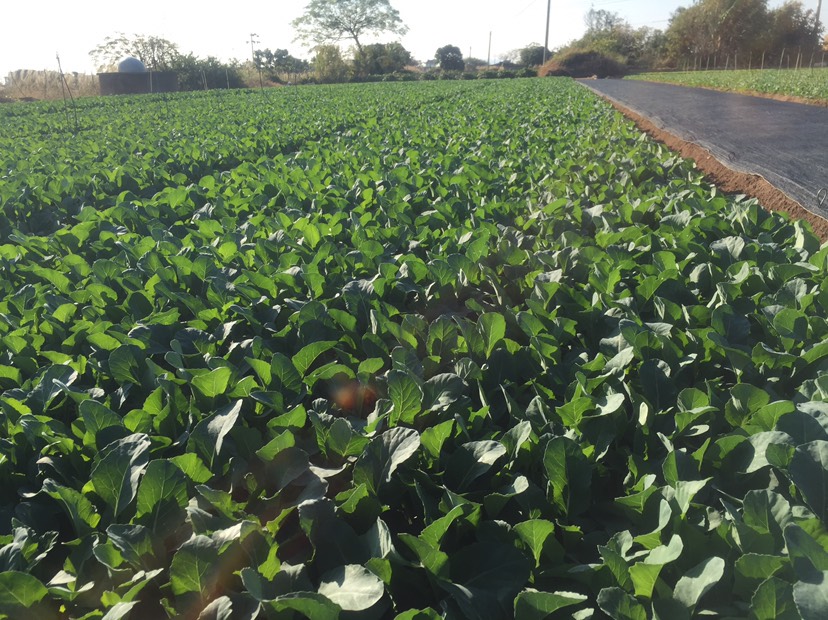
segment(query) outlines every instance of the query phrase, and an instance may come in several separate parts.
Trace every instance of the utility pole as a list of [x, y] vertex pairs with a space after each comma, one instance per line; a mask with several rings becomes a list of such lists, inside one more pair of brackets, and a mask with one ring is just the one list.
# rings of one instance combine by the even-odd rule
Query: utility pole
[[251, 59], [253, 63], [254, 67], [258, 68], [259, 77], [260, 85], [260, 89], [263, 90], [263, 82], [261, 66], [256, 62], [255, 55], [255, 49], [254, 44], [259, 41], [257, 33], [250, 33], [251, 55]]
[[[819, 0], [816, 12], [815, 25], [815, 34], [818, 38], [821, 23], [820, 20], [821, 10], [822, 4], [822, 0]], [[818, 43], [821, 44], [821, 41]]]
[[548, 0], [547, 14], [546, 21], [546, 26], [545, 41], [543, 53], [543, 64], [547, 63], [547, 56], [549, 45], [549, 34], [551, 11], [551, 0]]
[[492, 31], [490, 31], [489, 36], [488, 50], [487, 57], [487, 67], [491, 65], [491, 49], [492, 35]]

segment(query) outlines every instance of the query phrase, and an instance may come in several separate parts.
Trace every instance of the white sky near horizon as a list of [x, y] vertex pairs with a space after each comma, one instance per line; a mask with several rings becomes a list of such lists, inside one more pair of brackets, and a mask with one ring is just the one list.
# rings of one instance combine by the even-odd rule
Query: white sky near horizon
[[[181, 2], [170, 0], [147, 0], [131, 3], [100, 0], [0, 0], [0, 80], [15, 69], [57, 69], [55, 57], [59, 52], [64, 72], [92, 72], [96, 69], [87, 53], [107, 37], [119, 33], [153, 35], [166, 38], [177, 44], [181, 52], [230, 60], [234, 58], [245, 60], [250, 57], [250, 32], [257, 32], [260, 48], [287, 48], [294, 56], [310, 58], [309, 50], [295, 39], [291, 22], [302, 13], [307, 0], [252, 0]], [[492, 31], [492, 63], [510, 51], [530, 44], [543, 42], [547, 1], [538, 0], [391, 0], [410, 30], [404, 37], [384, 36], [379, 41], [399, 40], [420, 62], [432, 58], [437, 47], [448, 44], [457, 45], [465, 55], [486, 59], [489, 34]], [[694, 0], [553, 0], [550, 30], [550, 48], [555, 48], [581, 36], [584, 31], [584, 14], [592, 7], [618, 13], [632, 25], [664, 29], [672, 12], [679, 6], [689, 6]], [[803, 0], [804, 8], [815, 10], [818, 0]], [[828, 2], [824, 3], [822, 19], [828, 18]], [[782, 0], [769, 0], [771, 8], [782, 4]]]

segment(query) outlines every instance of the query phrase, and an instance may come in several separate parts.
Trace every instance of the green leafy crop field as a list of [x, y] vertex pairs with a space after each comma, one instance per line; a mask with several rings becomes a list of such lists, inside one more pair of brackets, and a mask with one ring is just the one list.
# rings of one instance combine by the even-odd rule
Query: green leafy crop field
[[828, 68], [794, 70], [784, 69], [713, 71], [679, 72], [675, 73], [648, 73], [632, 76], [628, 78], [641, 80], [672, 83], [681, 85], [710, 88], [727, 91], [760, 93], [769, 95], [790, 96], [816, 101], [828, 102]]
[[0, 107], [0, 618], [262, 618], [537, 619], [546, 618], [828, 618], [828, 253], [806, 227], [763, 211], [756, 202], [722, 195], [688, 163], [647, 138], [608, 106], [573, 81], [550, 79], [300, 88], [269, 92], [87, 100], [78, 109], [79, 135], [65, 133], [75, 121], [54, 104]]

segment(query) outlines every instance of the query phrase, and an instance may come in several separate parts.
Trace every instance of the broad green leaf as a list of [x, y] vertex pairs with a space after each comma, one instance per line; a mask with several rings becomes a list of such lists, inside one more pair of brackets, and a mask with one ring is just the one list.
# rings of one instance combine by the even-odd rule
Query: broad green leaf
[[756, 620], [800, 620], [800, 616], [795, 606], [791, 584], [771, 576], [761, 583], [755, 591], [751, 600], [751, 611]]
[[445, 443], [452, 435], [454, 431], [455, 420], [447, 420], [431, 427], [425, 429], [421, 436], [421, 442], [426, 451], [434, 458], [439, 458], [442, 449]]
[[732, 406], [735, 413], [733, 417], [734, 421], [740, 421], [755, 413], [770, 402], [770, 395], [763, 390], [747, 383], [739, 383], [731, 389], [731, 402], [727, 405]]
[[478, 323], [478, 329], [483, 341], [485, 349], [485, 357], [490, 357], [496, 346], [505, 338], [506, 324], [505, 318], [501, 314], [493, 313], [487, 313], [480, 316]]
[[135, 498], [138, 488], [139, 478], [148, 464], [148, 454], [151, 444], [149, 438], [143, 434], [134, 434], [109, 445], [104, 456], [98, 461], [91, 473], [91, 481], [97, 494], [111, 507], [115, 516], [119, 515]]
[[431, 608], [416, 610], [409, 610], [399, 614], [394, 617], [394, 620], [441, 620], [442, 616], [437, 612]]
[[467, 504], [453, 507], [447, 514], [428, 525], [420, 534], [420, 538], [430, 545], [435, 548], [439, 548], [444, 536], [452, 524], [460, 517], [468, 514], [470, 506]]
[[632, 580], [630, 574], [629, 564], [620, 551], [609, 545], [605, 546], [599, 546], [598, 550], [606, 566], [614, 578], [616, 583], [625, 590], [629, 590], [632, 586]]
[[329, 447], [337, 454], [345, 457], [358, 456], [369, 442], [369, 439], [353, 430], [350, 424], [345, 419], [339, 418], [334, 421], [329, 430], [328, 441]]
[[123, 601], [111, 607], [103, 617], [102, 620], [121, 620], [128, 617], [133, 607], [137, 605], [138, 601], [123, 602]]
[[504, 444], [512, 458], [516, 458], [519, 450], [524, 443], [530, 439], [532, 432], [532, 428], [531, 423], [527, 420], [523, 420], [513, 427], [501, 437], [500, 441]]
[[220, 545], [207, 536], [195, 536], [183, 543], [172, 559], [170, 567], [170, 583], [173, 594], [177, 596], [189, 594], [197, 594], [201, 599], [208, 598], [217, 584], [216, 579], [219, 568], [219, 557], [218, 552]]
[[407, 424], [413, 424], [417, 416], [421, 412], [424, 394], [422, 389], [411, 376], [401, 371], [394, 370], [389, 373], [388, 380], [388, 393], [394, 408], [391, 416], [395, 421]]
[[791, 436], [797, 445], [819, 440], [828, 440], [828, 410], [824, 410], [816, 405], [828, 405], [828, 403], [806, 403], [798, 406], [797, 411], [784, 415], [777, 420], [776, 430], [784, 432]]
[[535, 559], [536, 566], [540, 566], [540, 559], [544, 549], [547, 539], [554, 534], [555, 528], [553, 523], [539, 519], [530, 520], [522, 522], [514, 526], [513, 531], [527, 544]]
[[807, 316], [800, 311], [790, 308], [784, 308], [774, 316], [772, 324], [777, 333], [784, 338], [800, 342], [804, 341], [807, 335], [808, 325]]
[[399, 536], [401, 541], [415, 553], [421, 564], [428, 572], [436, 577], [443, 579], [448, 579], [449, 559], [447, 554], [434, 547], [420, 538], [406, 533], [401, 533]]
[[294, 434], [289, 430], [285, 430], [270, 441], [263, 447], [256, 451], [256, 455], [264, 461], [268, 462], [273, 460], [279, 453], [288, 448], [295, 446], [296, 442]]
[[226, 392], [232, 375], [231, 369], [224, 367], [219, 367], [205, 374], [198, 375], [193, 377], [191, 383], [201, 394], [208, 398], [213, 398]]
[[383, 596], [385, 591], [383, 583], [379, 578], [362, 566], [356, 565], [346, 565], [328, 572], [323, 576], [318, 592], [333, 602], [345, 611], [364, 611], [376, 604]]
[[753, 473], [770, 466], [769, 457], [772, 457], [774, 446], [789, 446], [793, 448], [793, 439], [785, 433], [777, 431], [767, 431], [753, 434], [734, 451], [734, 458], [739, 471], [746, 473]]
[[75, 490], [58, 484], [53, 479], [46, 479], [43, 484], [43, 491], [61, 504], [69, 516], [78, 537], [82, 537], [94, 530], [100, 521], [100, 516], [96, 511], [94, 506], [87, 497]]
[[262, 360], [247, 357], [245, 361], [249, 364], [264, 386], [266, 388], [270, 386], [272, 379], [271, 365]]
[[703, 596], [718, 583], [724, 574], [725, 562], [720, 558], [715, 556], [705, 560], [690, 570], [678, 580], [673, 592], [673, 597], [687, 608], [692, 610]]
[[489, 440], [469, 442], [459, 446], [449, 459], [446, 465], [445, 481], [448, 487], [459, 492], [468, 488], [471, 483], [491, 469], [495, 462], [507, 454], [507, 450], [500, 442]]
[[629, 575], [633, 585], [635, 596], [647, 599], [652, 598], [654, 589], [663, 566], [661, 565], [639, 562], [629, 567]]
[[160, 534], [178, 525], [189, 500], [186, 476], [179, 467], [169, 460], [153, 460], [149, 464], [138, 488], [136, 519], [145, 525], [153, 532]]
[[809, 579], [813, 574], [824, 571], [828, 571], [828, 551], [824, 547], [799, 525], [791, 523], [784, 530], [784, 538], [788, 554], [796, 572], [800, 579]]
[[46, 587], [35, 577], [26, 573], [14, 571], [0, 572], [0, 614], [5, 614], [12, 618], [21, 618], [27, 616], [26, 610], [30, 609], [36, 605], [48, 595]]
[[600, 609], [605, 612], [608, 616], [614, 620], [647, 620], [647, 612], [643, 605], [630, 595], [620, 588], [616, 587], [602, 589], [599, 593], [597, 600]]
[[196, 454], [190, 453], [187, 453], [168, 459], [185, 474], [193, 483], [202, 484], [210, 481], [213, 475]]
[[271, 364], [271, 368], [272, 382], [270, 386], [272, 390], [281, 392], [285, 397], [286, 402], [291, 401], [297, 397], [304, 389], [302, 377], [295, 367], [290, 359], [281, 353], [274, 354]]
[[96, 348], [108, 351], [112, 351], [120, 347], [122, 343], [118, 340], [107, 334], [101, 332], [89, 334], [86, 338], [87, 342]]
[[115, 524], [108, 527], [106, 532], [109, 539], [122, 555], [124, 559], [138, 569], [152, 569], [157, 562], [153, 545], [153, 534], [148, 528], [139, 525]]
[[356, 461], [353, 472], [353, 480], [355, 485], [364, 484], [375, 493], [385, 484], [391, 481], [393, 474], [399, 466], [416, 454], [420, 447], [420, 437], [416, 430], [397, 427], [388, 430], [371, 440], [364, 452]]
[[452, 581], [472, 591], [493, 595], [502, 603], [508, 601], [510, 608], [514, 598], [527, 582], [530, 574], [530, 564], [525, 555], [510, 545], [492, 542], [475, 543], [449, 556]]
[[[326, 498], [320, 497], [309, 501], [305, 501], [299, 505], [299, 521], [302, 529], [314, 548], [314, 566], [323, 572], [365, 560], [365, 546], [353, 529], [335, 510], [335, 504]], [[325, 492], [323, 486], [320, 496]]]
[[226, 596], [221, 596], [208, 604], [201, 612], [199, 616], [199, 620], [233, 620], [234, 616], [233, 604], [231, 599]]
[[675, 499], [682, 515], [686, 514], [690, 508], [691, 503], [697, 494], [709, 484], [710, 479], [701, 480], [679, 481], [675, 483]]
[[310, 368], [320, 355], [334, 348], [338, 343], [335, 341], [316, 341], [304, 347], [297, 353], [293, 356], [292, 361], [293, 365], [301, 376], [305, 376]]
[[[78, 409], [86, 430], [94, 441], [93, 445], [99, 449], [103, 449], [106, 444], [101, 445], [98, 440], [98, 433], [109, 428], [116, 427], [123, 430], [124, 426], [122, 418], [108, 408], [95, 400], [89, 399], [81, 403]], [[112, 435], [109, 439], [113, 440], [122, 438], [116, 435]], [[129, 431], [124, 431], [125, 436]]]
[[137, 347], [133, 345], [124, 345], [111, 352], [109, 359], [109, 366], [110, 372], [115, 380], [121, 384], [133, 384], [140, 385], [145, 367], [145, 357], [143, 352]]
[[788, 564], [788, 559], [782, 556], [766, 555], [752, 553], [748, 553], [738, 558], [734, 566], [737, 575], [737, 579], [743, 579], [753, 584], [754, 588], [758, 584], [779, 571]]
[[526, 589], [515, 598], [514, 607], [515, 617], [527, 620], [542, 620], [558, 610], [582, 603], [587, 600], [587, 596], [571, 592], [542, 592], [531, 589]]
[[824, 620], [828, 615], [828, 571], [824, 571], [815, 575], [807, 581], [799, 581], [793, 585], [793, 598], [797, 608], [803, 620]]
[[236, 402], [223, 408], [200, 421], [193, 430], [188, 440], [188, 450], [192, 451], [204, 461], [212, 471], [216, 457], [220, 455], [226, 438], [235, 425], [241, 411], [243, 400], [237, 400]]
[[591, 466], [578, 445], [570, 439], [563, 437], [555, 437], [548, 443], [544, 456], [544, 468], [550, 485], [551, 497], [557, 507], [566, 515], [574, 516], [584, 511], [590, 503], [590, 491], [592, 475], [592, 470]]
[[680, 392], [677, 399], [677, 403], [682, 411], [692, 411], [705, 409], [711, 404], [707, 394], [696, 388], [687, 388]]
[[682, 554], [684, 547], [681, 537], [677, 535], [673, 535], [667, 545], [662, 545], [653, 549], [645, 559], [644, 564], [660, 565], [664, 565], [672, 562], [678, 559]]
[[22, 375], [20, 369], [9, 366], [4, 365], [0, 365], [0, 379], [5, 379], [10, 381], [19, 386], [22, 380]]
[[340, 608], [334, 603], [322, 595], [311, 592], [293, 592], [278, 597], [273, 600], [264, 602], [264, 606], [276, 612], [286, 612], [293, 611], [297, 612], [309, 620], [337, 620], [340, 615]]
[[447, 409], [462, 397], [468, 387], [465, 381], [457, 375], [452, 373], [443, 373], [431, 377], [423, 386], [424, 407], [433, 411], [443, 411]]
[[824, 522], [828, 522], [828, 441], [818, 440], [801, 445], [796, 448], [793, 459], [790, 464], [789, 473], [792, 480], [802, 494], [807, 504]]

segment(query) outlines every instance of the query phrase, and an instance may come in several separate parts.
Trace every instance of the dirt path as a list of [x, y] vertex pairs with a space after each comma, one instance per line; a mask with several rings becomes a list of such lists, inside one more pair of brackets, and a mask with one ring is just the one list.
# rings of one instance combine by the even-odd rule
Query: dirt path
[[808, 220], [822, 240], [828, 240], [828, 210], [819, 207], [820, 188], [828, 186], [828, 109], [728, 93], [662, 84], [616, 80], [594, 80], [581, 83], [607, 99], [618, 109], [637, 123], [642, 130], [684, 156], [695, 160], [700, 169], [724, 191], [756, 197], [767, 209], [787, 212], [793, 217]]

